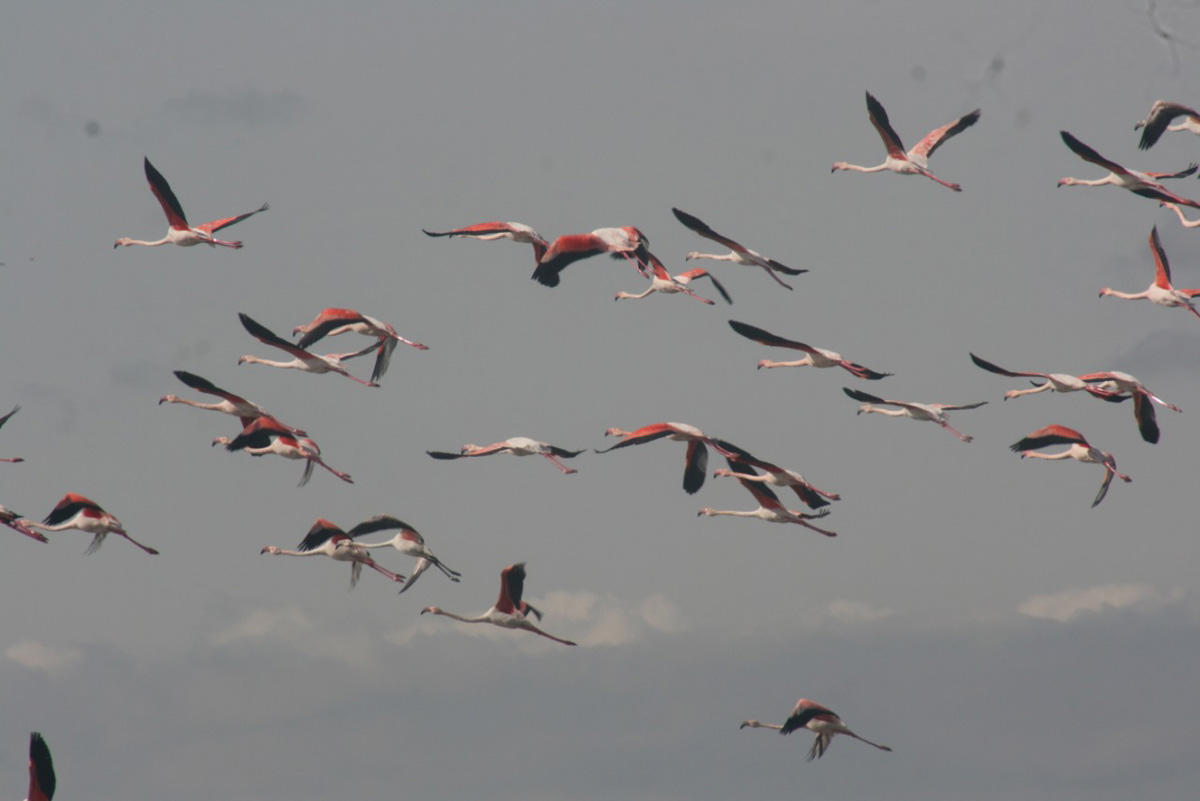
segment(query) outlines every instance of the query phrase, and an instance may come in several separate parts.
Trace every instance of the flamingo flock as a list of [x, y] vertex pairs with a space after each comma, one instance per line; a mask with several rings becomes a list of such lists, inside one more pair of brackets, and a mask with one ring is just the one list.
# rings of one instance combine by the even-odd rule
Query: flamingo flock
[[[753, 510], [701, 508], [696, 517], [740, 517], [801, 526], [831, 539], [839, 533], [810, 522], [829, 516], [841, 494], [817, 488], [797, 471], [759, 457], [726, 439], [681, 422], [656, 422], [633, 429], [609, 427], [603, 436], [619, 438], [599, 454], [665, 439], [685, 444], [682, 489], [692, 495], [704, 487], [709, 450], [717, 451], [729, 464], [712, 475], [733, 478], [758, 502]], [[514, 222], [485, 222], [443, 231], [421, 230], [430, 237], [512, 241], [533, 246], [533, 280], [546, 287], [559, 286], [563, 270], [576, 262], [604, 254], [633, 266], [650, 283], [641, 293], [618, 291], [613, 299], [641, 299], [653, 294], [684, 294], [709, 307], [716, 303], [691, 287], [704, 278], [728, 304], [733, 299], [712, 269], [694, 268], [674, 275], [649, 249], [648, 237], [635, 226], [611, 227], [546, 240], [530, 226]], [[283, 362], [245, 354], [237, 361], [317, 374], [334, 373], [367, 387], [378, 388], [398, 344], [429, 351], [425, 344], [401, 336], [392, 324], [348, 308], [325, 307], [309, 322], [294, 326], [291, 343], [243, 312], [237, 316], [250, 336], [293, 357]], [[350, 564], [352, 589], [367, 567], [407, 592], [421, 575], [433, 567], [452, 584], [462, 584], [462, 575], [433, 554], [420, 532], [399, 518], [384, 512], [345, 530], [320, 516], [294, 550], [265, 544], [259, 554], [326, 558]], [[175, 377], [190, 389], [218, 400], [209, 402], [162, 394], [158, 404], [180, 404], [239, 418], [239, 433], [214, 437], [210, 444], [256, 456], [273, 455], [305, 462], [299, 485], [307, 484], [318, 465], [348, 485], [352, 476], [329, 465], [307, 431], [284, 423], [263, 407], [189, 371], [174, 370]], [[1007, 377], [1033, 379], [1031, 387], [1005, 391], [1004, 400], [1035, 394], [1083, 392], [1110, 403], [1131, 401], [1142, 440], [1154, 444], [1161, 437], [1154, 406], [1182, 410], [1157, 396], [1131, 374], [1112, 370], [1080, 374], [1009, 370], [969, 353], [971, 361], [982, 370]], [[939, 146], [980, 121], [979, 108], [935, 129], [906, 151], [881, 103], [867, 92], [868, 117], [887, 150], [884, 163], [870, 167], [835, 161], [832, 171], [888, 172], [923, 176], [957, 193], [962, 187], [933, 175], [927, 163]], [[94, 553], [111, 533], [153, 556], [159, 551], [132, 538], [119, 519], [85, 496], [68, 491], [39, 524], [0, 505], [0, 523], [28, 538], [47, 544], [46, 534], [76, 530], [93, 535], [85, 553]], [[1161, 180], [1186, 178], [1197, 171], [1196, 163], [1176, 172], [1143, 172], [1123, 168], [1063, 129], [1060, 140], [1079, 157], [1109, 171], [1100, 179], [1061, 178], [1057, 186], [1118, 186], [1172, 208], [1186, 228], [1200, 225], [1187, 220], [1179, 206], [1200, 208], [1200, 203], [1164, 188]], [[1029, 433], [1008, 447], [1023, 459], [1070, 460], [1102, 466], [1105, 476], [1090, 506], [1097, 507], [1106, 497], [1115, 477], [1128, 484], [1133, 478], [1117, 469], [1115, 456], [1092, 445], [1077, 429], [1052, 423]], [[500, 570], [500, 592], [494, 604], [483, 613], [469, 617], [428, 604], [419, 613], [528, 632], [569, 647], [578, 644], [540, 629], [543, 612], [524, 599], [525, 562], [515, 562]], [[217, 239], [214, 234], [269, 207], [191, 227], [170, 185], [146, 157], [143, 167], [147, 182], [168, 220], [168, 233], [158, 241], [118, 238], [113, 246], [206, 245], [240, 249], [242, 242]], [[784, 337], [747, 322], [727, 320], [734, 333], [761, 345], [803, 352], [797, 361], [759, 360], [757, 368], [802, 367], [841, 368], [860, 380], [878, 381], [896, 374], [872, 370], [833, 351]], [[768, 728], [785, 735], [803, 729], [815, 734], [807, 760], [823, 757], [835, 736], [844, 735], [890, 753], [891, 748], [858, 735], [828, 708], [802, 697], [782, 725], [745, 719], [739, 728]], [[687, 252], [683, 260], [703, 259], [762, 269], [778, 286], [795, 289], [781, 278], [808, 273], [768, 258], [719, 233], [693, 215], [672, 206], [672, 215], [691, 232], [728, 248], [728, 253]], [[975, 439], [950, 425], [948, 412], [979, 409], [989, 401], [957, 404], [886, 399], [845, 386], [843, 394], [860, 403], [856, 414], [879, 414], [934, 423], [965, 443]], [[456, 451], [426, 450], [431, 459], [453, 460], [498, 454], [541, 456], [565, 476], [579, 472], [564, 462], [586, 453], [520, 435], [486, 445], [464, 444]], [[1196, 303], [1200, 290], [1174, 287], [1169, 262], [1155, 225], [1148, 235], [1156, 279], [1144, 292], [1131, 293], [1104, 287], [1099, 297], [1145, 299], [1163, 307], [1182, 308], [1200, 319]], [[1143, 130], [1139, 148], [1148, 149], [1167, 131], [1200, 132], [1200, 114], [1181, 104], [1159, 100], [1135, 129]], [[48, 747], [36, 731], [30, 736], [30, 801], [53, 799], [56, 781]], [[365, 336], [370, 343], [351, 352], [319, 354], [309, 350], [327, 338], [347, 333]], [[416, 560], [408, 578], [378, 563], [371, 551], [391, 549]], [[372, 353], [377, 357], [369, 380], [353, 375], [344, 363]], [[771, 487], [791, 490], [810, 511], [789, 509]], [[367, 544], [358, 538], [394, 530], [391, 538]], [[1, 428], [22, 408], [18, 405], [0, 418]]]

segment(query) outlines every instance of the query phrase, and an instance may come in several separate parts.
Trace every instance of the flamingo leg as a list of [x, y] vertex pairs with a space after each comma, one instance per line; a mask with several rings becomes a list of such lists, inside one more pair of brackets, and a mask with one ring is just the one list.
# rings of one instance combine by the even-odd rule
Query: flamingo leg
[[544, 453], [543, 456], [565, 474], [572, 474], [578, 472], [576, 469], [568, 467], [556, 456], [554, 454]]

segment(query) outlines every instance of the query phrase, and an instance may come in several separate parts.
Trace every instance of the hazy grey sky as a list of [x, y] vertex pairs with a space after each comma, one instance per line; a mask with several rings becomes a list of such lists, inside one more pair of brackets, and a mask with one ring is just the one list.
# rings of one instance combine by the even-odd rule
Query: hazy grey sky
[[[0, 594], [0, 776], [21, 792], [28, 730], [44, 731], [59, 767], [59, 798], [433, 799], [705, 801], [735, 797], [955, 801], [1173, 799], [1194, 796], [1200, 608], [1194, 516], [1200, 324], [1186, 312], [1096, 296], [1102, 285], [1139, 292], [1154, 275], [1146, 237], [1157, 223], [1179, 286], [1200, 286], [1200, 235], [1151, 202], [1115, 189], [1055, 188], [1058, 177], [1102, 175], [1062, 146], [1060, 128], [1132, 168], [1175, 171], [1197, 157], [1198, 138], [1172, 133], [1143, 153], [1132, 128], [1159, 96], [1194, 103], [1200, 12], [1192, 3], [1102, 3], [667, 3], [349, 4], [131, 3], [10, 8], [0, 48], [3, 141], [0, 241], [1, 408], [24, 407], [0, 432], [3, 484], [0, 503], [40, 519], [67, 490], [93, 497], [162, 555], [151, 558], [115, 537], [86, 558], [87, 534], [59, 533], [46, 545], [6, 535]], [[727, 478], [710, 479], [695, 497], [680, 490], [683, 445], [666, 442], [576, 458], [571, 477], [534, 458], [433, 462], [423, 451], [526, 435], [576, 449], [605, 446], [604, 430], [666, 420], [688, 421], [839, 492], [826, 539], [797, 527], [695, 515], [699, 507], [753, 508], [753, 498]], [[811, 269], [786, 292], [755, 269], [713, 264], [735, 304], [706, 307], [680, 296], [612, 302], [645, 282], [624, 263], [595, 258], [569, 267], [555, 290], [534, 283], [528, 245], [427, 239], [421, 232], [490, 220], [525, 221], [547, 236], [636, 224], [671, 268], [708, 244], [675, 222], [674, 205], [781, 262]], [[239, 326], [242, 311], [283, 335], [327, 306], [346, 306], [389, 321], [430, 351], [398, 350], [379, 390], [336, 378], [236, 364], [241, 354], [277, 357]], [[347, 527], [378, 512], [407, 519], [464, 579], [457, 586], [430, 572], [405, 595], [372, 573], [351, 593], [345, 564], [259, 556], [264, 543], [294, 547], [318, 515]], [[155, 403], [166, 392], [194, 396], [171, 373], [193, 371], [307, 429], [353, 486], [321, 471], [299, 490], [300, 465], [208, 447], [238, 423], [218, 414]], [[1129, 409], [1071, 395], [1000, 401], [1019, 382], [977, 370], [968, 351], [1017, 370], [1129, 370], [1185, 412], [1159, 411], [1162, 441], [1142, 443]], [[936, 153], [931, 168], [965, 189], [957, 195], [923, 178], [829, 172], [832, 161], [878, 164], [884, 153], [864, 107], [864, 89], [880, 98], [905, 143], [978, 106], [982, 120]], [[193, 223], [272, 205], [228, 232], [244, 250], [111, 248], [116, 236], [159, 239], [166, 223], [141, 174], [144, 155], [168, 178]], [[427, 603], [473, 614], [494, 601], [500, 567], [522, 559], [546, 630], [581, 642], [572, 650], [530, 636], [417, 616]], [[1099, 467], [1018, 460], [1007, 445], [1049, 422], [1078, 428], [1135, 479], [1091, 510]], [[840, 739], [819, 763], [804, 764], [809, 738], [736, 728], [744, 717], [780, 722], [800, 695], [827, 704], [892, 755]], [[759, 358], [787, 358], [730, 332], [730, 317], [835, 351], [894, 377], [868, 384], [836, 370], [754, 370]], [[932, 425], [858, 415], [843, 385], [896, 399], [990, 403], [952, 418], [975, 441], [965, 445]], [[412, 561], [381, 551], [380, 563], [407, 574]]]

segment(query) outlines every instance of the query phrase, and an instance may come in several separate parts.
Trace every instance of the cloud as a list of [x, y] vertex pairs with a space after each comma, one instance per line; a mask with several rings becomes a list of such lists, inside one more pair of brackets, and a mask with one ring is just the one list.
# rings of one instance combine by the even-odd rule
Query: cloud
[[369, 667], [377, 663], [372, 634], [362, 628], [352, 629], [334, 622], [327, 624], [314, 620], [296, 606], [277, 609], [260, 609], [252, 611], [236, 623], [211, 635], [208, 641], [215, 646], [226, 646], [249, 642], [264, 645], [273, 644], [285, 646], [307, 656], [330, 659], [350, 666]]
[[849, 624], [860, 623], [870, 623], [885, 619], [895, 614], [894, 610], [886, 607], [878, 607], [865, 602], [839, 599], [831, 602], [825, 610], [825, 614], [836, 622]]
[[24, 640], [5, 648], [4, 654], [8, 659], [30, 669], [40, 670], [50, 673], [56, 673], [68, 670], [80, 662], [83, 654], [77, 649], [68, 647], [53, 647], [36, 641]]
[[294, 123], [304, 115], [306, 103], [301, 96], [289, 91], [279, 91], [268, 93], [255, 89], [248, 89], [240, 92], [220, 94], [205, 90], [192, 89], [180, 98], [171, 98], [164, 102], [164, 108], [167, 113], [186, 123], [201, 124], [227, 124], [231, 123], [251, 125]]
[[1162, 593], [1151, 585], [1130, 583], [1100, 585], [1079, 589], [1069, 589], [1053, 594], [1032, 596], [1018, 606], [1018, 613], [1034, 618], [1068, 622], [1085, 613], [1098, 613], [1110, 610], [1130, 608], [1152, 611], [1177, 603], [1183, 599], [1185, 592], [1177, 588], [1168, 593]]

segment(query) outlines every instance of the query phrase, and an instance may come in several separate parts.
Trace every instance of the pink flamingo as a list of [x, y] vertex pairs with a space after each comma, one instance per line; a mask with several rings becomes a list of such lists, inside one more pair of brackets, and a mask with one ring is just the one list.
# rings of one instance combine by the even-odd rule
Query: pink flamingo
[[530, 226], [516, 222], [483, 222], [443, 232], [435, 232], [421, 229], [429, 237], [472, 238], [483, 241], [502, 239], [531, 244], [535, 254], [535, 264], [540, 261], [549, 246], [548, 242]]
[[415, 529], [397, 518], [387, 515], [377, 515], [358, 524], [348, 531], [347, 535], [352, 539], [378, 531], [398, 529], [398, 533], [391, 539], [377, 543], [357, 543], [361, 547], [367, 549], [386, 547], [392, 547], [406, 555], [416, 557], [417, 561], [407, 581], [400, 591], [401, 594], [408, 590], [423, 572], [431, 566], [437, 567], [451, 582], [459, 582], [462, 574], [445, 566], [427, 547], [423, 538]]
[[624, 258], [631, 263], [644, 275], [649, 275], [646, 248], [648, 241], [639, 229], [631, 226], [596, 229], [586, 234], [572, 234], [558, 237], [540, 257], [532, 278], [545, 286], [552, 287], [559, 285], [561, 271], [575, 261], [600, 254], [607, 253]]
[[[0, 417], [0, 428], [21, 409], [20, 405], [16, 405], [10, 412]], [[19, 463], [24, 461], [24, 457], [6, 457], [4, 458], [0, 458], [0, 462], [15, 463]]]
[[[843, 391], [851, 398], [862, 402], [856, 414], [874, 413], [934, 422], [966, 443], [972, 441], [973, 437], [960, 432], [950, 425], [945, 415], [947, 411], [974, 409], [986, 404], [986, 401], [969, 404], [954, 405], [939, 403], [922, 403], [882, 399], [861, 391], [844, 387]], [[895, 410], [879, 408], [878, 404], [901, 407]]]
[[1169, 307], [1183, 307], [1200, 319], [1200, 312], [1196, 309], [1192, 299], [1200, 294], [1200, 289], [1176, 289], [1171, 282], [1169, 262], [1157, 233], [1157, 227], [1153, 226], [1149, 238], [1149, 244], [1155, 263], [1155, 280], [1147, 289], [1137, 293], [1126, 293], [1106, 287], [1099, 290], [1099, 297], [1110, 296], [1125, 299], [1146, 299], [1158, 305]]
[[[1021, 458], [1035, 458], [1051, 460], [1072, 459], [1082, 462], [1101, 464], [1105, 469], [1105, 476], [1099, 491], [1091, 504], [1093, 508], [1103, 500], [1107, 493], [1113, 477], [1117, 476], [1127, 483], [1132, 481], [1131, 477], [1117, 471], [1115, 459], [1110, 453], [1094, 448], [1078, 431], [1059, 425], [1051, 424], [1029, 434], [1010, 446], [1012, 451], [1020, 453]], [[1070, 445], [1067, 450], [1050, 454], [1036, 452], [1037, 449], [1056, 444]]]
[[32, 528], [33, 522], [25, 518], [14, 511], [8, 509], [0, 504], [0, 523], [26, 536], [44, 543], [48, 542], [46, 537]]
[[755, 265], [763, 268], [772, 279], [789, 290], [794, 289], [778, 277], [777, 272], [789, 275], [801, 275], [809, 270], [792, 268], [772, 259], [767, 258], [733, 240], [718, 233], [698, 218], [679, 209], [673, 207], [672, 212], [683, 225], [699, 235], [716, 242], [731, 250], [726, 254], [709, 254], [693, 251], [686, 255], [686, 260], [705, 259], [731, 262], [744, 265]]
[[781, 362], [782, 361], [760, 360], [757, 365], [758, 369], [767, 368], [809, 366], [820, 368], [841, 367], [857, 377], [868, 380], [878, 380], [894, 374], [877, 372], [859, 364], [848, 361], [839, 354], [830, 350], [787, 339], [751, 325], [735, 320], [728, 320], [729, 324], [734, 331], [749, 339], [771, 347], [782, 347], [804, 351], [807, 355], [800, 360]]
[[145, 157], [144, 171], [151, 190], [161, 205], [169, 224], [168, 232], [161, 240], [145, 241], [122, 237], [115, 240], [114, 247], [137, 245], [152, 247], [168, 244], [191, 246], [198, 244], [219, 245], [237, 250], [243, 246], [242, 241], [226, 241], [214, 238], [214, 233], [269, 208], [267, 202], [256, 210], [230, 217], [214, 220], [195, 227], [190, 227], [180, 204], [166, 180]]
[[1195, 208], [1200, 208], [1200, 203], [1173, 193], [1155, 179], [1170, 179], [1186, 177], [1196, 172], [1198, 166], [1194, 163], [1184, 170], [1175, 173], [1143, 172], [1128, 169], [1117, 163], [1105, 158], [1096, 151], [1076, 138], [1064, 129], [1060, 134], [1064, 143], [1077, 155], [1083, 159], [1109, 170], [1109, 174], [1100, 179], [1088, 180], [1067, 177], [1061, 178], [1058, 182], [1057, 186], [1100, 186], [1109, 184], [1121, 187], [1141, 196], [1184, 205]]
[[29, 786], [26, 801], [52, 801], [56, 788], [56, 776], [50, 751], [44, 737], [37, 731], [30, 733], [29, 750]]
[[1133, 398], [1135, 419], [1142, 437], [1146, 442], [1157, 443], [1160, 434], [1153, 405], [1155, 403], [1176, 412], [1182, 412], [1181, 408], [1162, 399], [1153, 393], [1139, 380], [1130, 374], [1119, 371], [1102, 371], [1082, 375], [1080, 378], [1102, 391], [1114, 393], [1127, 393]]
[[49, 532], [74, 529], [92, 533], [93, 539], [86, 550], [87, 555], [95, 552], [102, 544], [109, 532], [119, 535], [149, 554], [156, 555], [159, 551], [138, 542], [128, 535], [120, 521], [93, 501], [77, 493], [67, 492], [40, 524], [26, 521], [30, 525]]
[[[246, 422], [260, 416], [272, 416], [267, 411], [257, 404], [231, 392], [218, 387], [200, 376], [177, 369], [173, 374], [184, 384], [198, 391], [219, 397], [223, 400], [213, 403], [208, 403], [186, 399], [172, 394], [162, 396], [157, 403], [178, 403], [201, 409], [214, 411], [242, 418]], [[288, 427], [294, 433], [304, 436], [306, 432], [302, 430]]]
[[[805, 504], [811, 508], [815, 509], [829, 505], [830, 501], [841, 500], [840, 494], [819, 490], [801, 474], [758, 458], [741, 448], [724, 440], [713, 438], [711, 442], [726, 458], [730, 468], [721, 468], [714, 471], [714, 477], [725, 476], [735, 477], [743, 481], [759, 482], [776, 487], [790, 487]], [[755, 468], [763, 470], [765, 474], [759, 475]]]
[[650, 287], [638, 295], [618, 290], [613, 300], [628, 299], [641, 299], [655, 292], [666, 294], [682, 293], [708, 305], [713, 305], [715, 301], [699, 296], [688, 287], [694, 279], [705, 277], [709, 278], [726, 303], [732, 303], [730, 296], [721, 283], [705, 269], [697, 268], [672, 276], [658, 259], [651, 256], [650, 261], [652, 272]]
[[361, 334], [376, 338], [378, 346], [376, 360], [370, 381], [377, 382], [387, 370], [392, 353], [397, 343], [403, 343], [419, 350], [429, 350], [427, 345], [401, 337], [392, 325], [351, 309], [325, 308], [311, 322], [294, 328], [292, 334], [303, 333], [302, 337], [297, 343], [298, 347], [307, 348], [324, 337], [349, 332]]
[[322, 355], [314, 354], [283, 339], [244, 313], [239, 313], [239, 317], [246, 330], [253, 336], [263, 343], [292, 354], [295, 358], [289, 362], [283, 362], [264, 359], [250, 355], [241, 356], [237, 364], [250, 363], [282, 368], [291, 368], [316, 374], [332, 372], [346, 377], [366, 386], [378, 387], [378, 383], [365, 381], [354, 376], [341, 366], [342, 361], [362, 355], [376, 348], [375, 343], [355, 353]]
[[970, 353], [970, 358], [980, 368], [996, 374], [1013, 377], [1045, 378], [1044, 384], [1035, 384], [1031, 389], [1009, 390], [1004, 393], [1004, 400], [1045, 391], [1064, 393], [1078, 391], [1086, 391], [1094, 396], [1110, 402], [1120, 402], [1127, 399], [1116, 393], [1107, 391], [1088, 383], [1078, 376], [1060, 373], [1045, 373], [1029, 371], [1010, 371]]
[[311, 478], [314, 464], [318, 464], [347, 483], [354, 483], [350, 475], [336, 470], [323, 461], [319, 447], [312, 439], [298, 436], [294, 430], [272, 417], [263, 415], [247, 422], [239, 435], [233, 439], [223, 436], [213, 439], [212, 445], [224, 445], [228, 451], [244, 450], [251, 455], [260, 456], [273, 453], [289, 459], [305, 459], [306, 463], [299, 486], [304, 486]]
[[596, 453], [604, 453], [627, 446], [644, 444], [662, 438], [688, 443], [685, 454], [685, 469], [683, 477], [683, 489], [689, 494], [693, 494], [701, 488], [706, 476], [708, 452], [707, 445], [711, 440], [704, 432], [694, 426], [685, 423], [671, 422], [661, 422], [647, 425], [632, 431], [613, 427], [605, 430], [605, 436], [617, 436], [622, 437], [621, 441], [608, 448], [595, 450]]
[[[812, 525], [808, 520], [821, 518], [828, 515], [828, 510], [823, 509], [814, 514], [787, 509], [771, 489], [763, 484], [738, 476], [739, 481], [755, 498], [760, 505], [754, 510], [718, 510], [707, 506], [697, 511], [697, 516], [731, 516], [755, 518], [775, 523], [795, 523], [829, 537], [838, 536], [835, 532]], [[733, 470], [744, 469], [749, 465], [730, 459], [729, 463]]]
[[519, 436], [482, 446], [471, 444], [463, 445], [458, 453], [435, 451], [425, 451], [428, 455], [436, 459], [445, 460], [505, 453], [517, 456], [540, 455], [544, 457], [565, 474], [577, 473], [576, 469], [566, 466], [560, 459], [565, 458], [572, 458], [583, 452], [582, 450], [569, 450], [527, 437]]
[[[1134, 129], [1143, 129], [1138, 148], [1145, 150], [1154, 145], [1165, 131], [1189, 131], [1200, 135], [1200, 112], [1176, 102], [1157, 99], [1145, 119], [1135, 124]], [[1182, 123], [1171, 125], [1172, 120], [1181, 116], [1185, 118]]]
[[272, 545], [263, 546], [259, 554], [303, 556], [325, 555], [335, 560], [351, 563], [351, 589], [358, 583], [364, 565], [373, 569], [395, 582], [404, 582], [404, 577], [386, 569], [376, 563], [364, 546], [355, 542], [335, 524], [324, 518], [318, 518], [314, 523], [296, 550], [288, 550]]
[[947, 182], [937, 177], [927, 169], [927, 160], [944, 142], [977, 122], [981, 112], [977, 109], [928, 133], [918, 144], [906, 152], [899, 137], [891, 126], [885, 108], [867, 91], [866, 100], [870, 120], [880, 136], [887, 151], [887, 159], [882, 163], [871, 168], [840, 161], [834, 163], [831, 172], [850, 170], [868, 173], [880, 172], [886, 170], [905, 175], [920, 174], [955, 191], [961, 191], [960, 184]]
[[816, 737], [806, 760], [811, 761], [824, 755], [835, 735], [843, 734], [873, 746], [881, 750], [891, 752], [892, 748], [866, 739], [849, 729], [841, 718], [829, 709], [806, 698], [800, 698], [783, 725], [763, 723], [755, 720], [742, 721], [739, 728], [749, 727], [774, 729], [785, 735], [803, 728], [816, 733]]
[[420, 614], [430, 614], [446, 616], [465, 623], [487, 623], [504, 628], [521, 629], [535, 633], [559, 643], [574, 647], [577, 643], [554, 636], [540, 629], [527, 619], [530, 611], [541, 621], [542, 613], [522, 600], [523, 585], [526, 574], [524, 563], [516, 563], [502, 569], [500, 593], [496, 602], [492, 607], [480, 615], [473, 617], [466, 617], [447, 611], [435, 606], [428, 606], [422, 609]]

